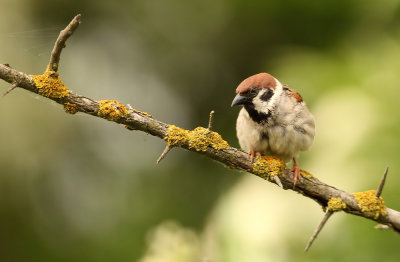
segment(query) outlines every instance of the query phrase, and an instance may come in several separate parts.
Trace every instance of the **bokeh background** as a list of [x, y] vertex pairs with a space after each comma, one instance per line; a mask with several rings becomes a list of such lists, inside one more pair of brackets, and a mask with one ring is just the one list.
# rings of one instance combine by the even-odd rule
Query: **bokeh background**
[[[210, 110], [216, 110], [214, 128], [233, 146], [239, 146], [235, 134], [235, 121], [239, 108], [230, 108], [236, 86], [242, 79], [259, 72], [268, 72], [301, 93], [316, 118], [317, 134], [313, 147], [299, 158], [300, 165], [323, 181], [349, 192], [357, 192], [376, 188], [386, 166], [391, 168], [383, 196], [387, 205], [400, 210], [400, 109], [400, 0], [273, 1], [215, 0], [191, 1], [174, 0], [154, 1], [16, 0], [0, 0], [0, 61], [26, 73], [41, 74], [46, 67], [53, 44], [58, 34], [77, 13], [81, 13], [83, 22], [62, 53], [60, 72], [65, 84], [75, 92], [96, 99], [115, 99], [151, 114], [159, 120], [189, 129], [207, 125]], [[130, 131], [110, 122], [81, 114], [71, 115], [64, 113], [61, 106], [24, 90], [18, 89], [0, 99], [0, 261], [133, 261], [148, 262], [191, 261], [214, 262], [223, 261], [399, 261], [400, 237], [394, 233], [375, 230], [373, 222], [340, 213], [333, 216], [309, 252], [304, 255], [303, 250], [311, 234], [323, 216], [322, 210], [316, 203], [291, 191], [284, 191], [254, 176], [226, 168], [204, 157], [179, 149], [172, 150], [158, 166], [155, 162], [165, 145], [164, 141], [143, 133]], [[4, 92], [10, 85], [1, 81], [0, 91]]]

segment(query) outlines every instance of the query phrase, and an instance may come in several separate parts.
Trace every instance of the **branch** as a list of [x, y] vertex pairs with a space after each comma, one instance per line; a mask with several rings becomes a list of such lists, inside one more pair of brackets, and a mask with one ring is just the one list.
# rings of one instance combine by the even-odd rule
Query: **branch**
[[61, 31], [56, 41], [50, 57], [49, 66], [51, 70], [57, 72], [61, 54], [62, 49], [66, 46], [65, 44], [68, 38], [73, 34], [80, 24], [81, 22], [81, 15], [79, 14], [74, 17], [70, 23], [65, 29]]
[[281, 160], [275, 157], [257, 157], [254, 163], [249, 160], [249, 155], [241, 150], [231, 147], [218, 133], [211, 131], [213, 111], [210, 115], [209, 128], [198, 127], [193, 130], [187, 130], [159, 121], [148, 114], [134, 109], [130, 105], [126, 106], [115, 100], [96, 100], [83, 96], [74, 93], [64, 86], [57, 72], [61, 50], [65, 46], [65, 42], [78, 26], [80, 22], [80, 15], [77, 15], [67, 27], [60, 33], [52, 53], [49, 65], [43, 75], [29, 75], [11, 68], [8, 64], [0, 65], [0, 78], [11, 84], [46, 97], [64, 106], [64, 110], [68, 113], [74, 114], [80, 112], [105, 119], [122, 125], [129, 130], [139, 130], [167, 141], [167, 146], [159, 160], [173, 147], [180, 147], [204, 155], [221, 163], [230, 168], [245, 171], [260, 177], [272, 183], [279, 184], [282, 188], [295, 191], [315, 201], [330, 213], [340, 211], [359, 216], [382, 224], [400, 233], [400, 212], [386, 207], [381, 196], [374, 190], [351, 194], [324, 183], [305, 171], [301, 170], [302, 177], [293, 189], [293, 175]]

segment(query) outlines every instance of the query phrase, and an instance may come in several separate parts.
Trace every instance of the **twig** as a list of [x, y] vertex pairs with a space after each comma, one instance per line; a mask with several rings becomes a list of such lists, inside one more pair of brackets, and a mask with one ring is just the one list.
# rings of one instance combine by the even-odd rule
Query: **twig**
[[56, 41], [52, 51], [49, 63], [49, 66], [51, 70], [57, 72], [58, 70], [59, 63], [62, 49], [66, 46], [65, 44], [68, 38], [73, 34], [80, 24], [81, 22], [81, 14], [77, 14], [79, 15], [76, 15], [65, 29], [61, 31]]
[[171, 149], [172, 148], [168, 146], [170, 145], [167, 145], [164, 150], [160, 156], [157, 160], [157, 164], [162, 160]]
[[373, 228], [381, 230], [387, 230], [392, 228], [388, 225], [380, 224], [377, 225]]
[[133, 107], [129, 104], [127, 104], [128, 109], [129, 107], [130, 112], [133, 112], [134, 111]]
[[211, 132], [212, 129], [213, 121], [214, 112], [215, 114], [214, 110], [212, 110], [209, 115], [209, 121], [208, 128]]
[[273, 177], [275, 182], [276, 182], [279, 187], [283, 188], [282, 182], [281, 181], [278, 175], [276, 175]]
[[320, 232], [321, 231], [328, 220], [334, 212], [329, 210], [325, 213], [325, 215], [319, 225], [316, 229], [312, 236], [311, 237], [304, 251], [305, 252], [307, 252], [311, 246], [314, 241], [317, 237]]
[[383, 188], [385, 184], [386, 179], [388, 172], [388, 168], [389, 168], [388, 166], [385, 170], [384, 174], [382, 178], [378, 188], [376, 192], [376, 198], [379, 198], [381, 196], [383, 189]]
[[6, 90], [3, 94], [4, 97], [6, 95], [15, 89], [18, 85], [15, 81], [14, 83], [12, 83], [11, 87]]

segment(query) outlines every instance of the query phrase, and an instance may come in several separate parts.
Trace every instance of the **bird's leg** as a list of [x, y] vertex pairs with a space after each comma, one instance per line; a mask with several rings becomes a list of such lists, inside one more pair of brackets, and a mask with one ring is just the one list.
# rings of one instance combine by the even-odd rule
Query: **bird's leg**
[[255, 156], [261, 156], [261, 153], [259, 152], [254, 151], [250, 151], [249, 153], [250, 157], [250, 162], [253, 162]]
[[299, 167], [295, 158], [294, 156], [293, 159], [293, 166], [290, 170], [292, 173], [293, 171], [293, 188], [295, 188], [297, 181], [301, 178], [300, 171]]

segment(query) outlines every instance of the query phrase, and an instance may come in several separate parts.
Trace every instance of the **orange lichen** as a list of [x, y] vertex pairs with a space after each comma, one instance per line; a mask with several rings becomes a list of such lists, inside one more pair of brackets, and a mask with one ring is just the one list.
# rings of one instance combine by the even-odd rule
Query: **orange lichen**
[[229, 148], [229, 144], [224, 140], [222, 139], [221, 135], [206, 128], [200, 127], [198, 127], [188, 133], [189, 148], [193, 148], [197, 151], [206, 151], [207, 147], [209, 146], [217, 150]]
[[65, 103], [64, 104], [64, 108], [65, 112], [69, 113], [70, 114], [76, 114], [78, 112], [77, 107], [77, 105], [72, 103], [67, 102]]
[[175, 146], [181, 146], [185, 144], [187, 142], [188, 138], [187, 136], [189, 132], [189, 130], [186, 130], [178, 127], [174, 125], [169, 125], [165, 136], [164, 139], [168, 144], [170, 147]]
[[69, 95], [69, 89], [65, 86], [64, 85], [58, 73], [47, 68], [45, 72], [41, 75], [30, 75], [33, 79], [37, 88], [38, 94], [39, 94], [46, 97], [53, 98], [61, 98], [68, 97]]
[[188, 143], [188, 147], [197, 151], [206, 151], [209, 146], [217, 150], [229, 148], [229, 144], [217, 133], [210, 130], [202, 127], [198, 127], [193, 130], [187, 130], [177, 127], [173, 125], [170, 125], [164, 138], [167, 142], [169, 146], [181, 146]]
[[114, 100], [101, 100], [100, 99], [99, 104], [98, 116], [106, 119], [112, 121], [117, 121], [126, 116], [129, 115], [129, 111], [127, 107], [118, 101]]
[[378, 219], [380, 217], [386, 216], [386, 207], [382, 197], [377, 198], [376, 195], [376, 191], [374, 190], [370, 190], [363, 192], [353, 193], [354, 198], [357, 202], [358, 206], [365, 215], [374, 219]]
[[338, 198], [330, 198], [327, 204], [327, 209], [330, 211], [338, 211], [342, 210], [346, 208], [346, 204], [342, 199]]
[[286, 164], [279, 158], [274, 156], [257, 156], [256, 161], [253, 165], [253, 172], [263, 178], [272, 181], [274, 176], [284, 176], [284, 172], [282, 171], [286, 168]]
[[147, 116], [151, 118], [152, 118], [152, 115], [151, 115], [146, 112], [140, 111], [135, 109], [131, 109], [133, 112], [143, 115]]
[[300, 170], [300, 174], [304, 177], [308, 178], [312, 178], [316, 179], [312, 174], [304, 170]]

